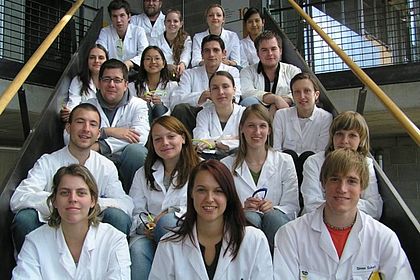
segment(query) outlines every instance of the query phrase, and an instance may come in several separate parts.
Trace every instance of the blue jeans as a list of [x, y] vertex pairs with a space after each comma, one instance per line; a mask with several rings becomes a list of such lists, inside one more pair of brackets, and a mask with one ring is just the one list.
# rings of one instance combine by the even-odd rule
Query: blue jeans
[[147, 149], [142, 145], [137, 143], [135, 144], [128, 144], [124, 149], [118, 160], [117, 164], [119, 172], [120, 177], [124, 191], [128, 194], [136, 171], [143, 166], [147, 153]]
[[130, 242], [130, 252], [132, 265], [131, 266], [131, 270], [132, 280], [137, 279], [139, 280], [148, 279], [152, 264], [155, 252], [156, 245], [164, 234], [165, 235], [169, 230], [167, 229], [176, 227], [178, 219], [173, 212], [164, 215], [159, 219], [153, 232], [154, 240], [150, 240], [144, 236], [137, 236], [131, 239], [135, 241]]
[[152, 106], [149, 101], [148, 105], [149, 113], [149, 122], [151, 125], [153, 121], [161, 116], [163, 116], [167, 111], [168, 113], [168, 109], [163, 103], [159, 104], [155, 104]]
[[254, 104], [261, 104], [260, 100], [256, 97], [252, 96], [248, 97], [247, 97], [243, 99], [239, 102], [239, 104], [245, 107], [248, 107]]
[[274, 238], [276, 233], [279, 228], [291, 220], [286, 214], [281, 211], [277, 209], [270, 210], [272, 211], [264, 213], [253, 211], [245, 211], [245, 216], [248, 222], [253, 225], [253, 226], [262, 230], [266, 236], [269, 243], [270, 249], [273, 254], [274, 246]]
[[26, 208], [28, 209], [23, 209], [16, 213], [12, 222], [11, 229], [13, 242], [17, 253], [19, 253], [23, 245], [26, 235], [39, 227], [43, 225], [43, 223], [39, 221], [38, 213], [35, 209], [31, 208]]
[[102, 222], [107, 223], [111, 225], [122, 232], [128, 236], [129, 235], [132, 222], [131, 221], [131, 217], [125, 213], [125, 212], [118, 208], [112, 207], [110, 207], [101, 212], [102, 220]]

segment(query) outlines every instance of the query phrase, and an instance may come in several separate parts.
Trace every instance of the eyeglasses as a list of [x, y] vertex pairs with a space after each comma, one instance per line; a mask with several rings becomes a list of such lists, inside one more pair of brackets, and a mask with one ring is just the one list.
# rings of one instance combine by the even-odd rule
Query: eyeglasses
[[116, 78], [106, 77], [102, 77], [101, 80], [102, 81], [106, 83], [111, 83], [112, 80], [115, 84], [121, 84], [124, 80], [123, 78], [115, 77]]

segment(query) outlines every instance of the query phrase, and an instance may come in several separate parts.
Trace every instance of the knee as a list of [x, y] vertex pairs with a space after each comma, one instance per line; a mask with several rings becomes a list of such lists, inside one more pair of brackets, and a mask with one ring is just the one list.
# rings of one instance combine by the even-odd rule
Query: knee
[[143, 145], [136, 143], [134, 144], [128, 144], [124, 149], [121, 155], [121, 162], [122, 166], [125, 162], [126, 165], [128, 163], [142, 166], [146, 157], [147, 153], [147, 149]]
[[285, 224], [290, 221], [290, 219], [286, 214], [281, 211], [277, 209], [274, 209], [264, 214], [263, 220], [263, 224], [266, 226], [273, 226], [278, 228], [279, 227]]
[[105, 209], [102, 213], [102, 222], [110, 224], [119, 230], [127, 235], [129, 235], [130, 230], [131, 226], [131, 218], [125, 212], [118, 208], [112, 207], [110, 207]]
[[243, 107], [248, 107], [254, 104], [258, 104], [261, 102], [258, 99], [258, 98], [251, 96], [252, 97], [247, 97], [240, 101], [240, 105], [245, 106]]
[[21, 210], [14, 216], [13, 223], [16, 226], [26, 226], [40, 223], [38, 218], [38, 214], [36, 210], [31, 208], [26, 208], [28, 209], [23, 209]]
[[251, 224], [253, 226], [259, 228], [261, 228], [262, 219], [261, 215], [257, 212], [253, 211], [245, 211], [245, 215], [247, 222]]

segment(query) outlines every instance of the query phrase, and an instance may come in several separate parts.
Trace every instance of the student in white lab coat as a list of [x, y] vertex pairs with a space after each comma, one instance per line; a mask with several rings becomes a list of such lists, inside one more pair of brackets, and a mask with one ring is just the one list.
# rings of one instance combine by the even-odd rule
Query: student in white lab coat
[[151, 45], [155, 45], [155, 40], [163, 33], [165, 29], [164, 22], [165, 15], [161, 11], [163, 0], [143, 0], [143, 7], [144, 13], [132, 16], [130, 23], [139, 26], [145, 30], [147, 38]]
[[98, 203], [98, 189], [94, 178], [87, 168], [78, 164], [73, 164], [68, 166], [61, 167], [54, 176], [53, 181], [52, 192], [48, 199], [51, 214], [48, 220], [48, 225], [44, 225], [27, 235], [21, 251], [18, 257], [17, 266], [13, 271], [12, 279], [16, 280], [37, 279], [70, 279], [74, 280], [107, 279], [130, 279], [130, 258], [126, 236], [118, 230], [107, 224], [99, 223], [98, 216], [100, 209]]
[[198, 113], [196, 122], [196, 126], [193, 131], [194, 139], [201, 141], [197, 145], [199, 152], [208, 149], [217, 149], [221, 155], [226, 155], [231, 151], [239, 146], [238, 128], [240, 119], [245, 108], [234, 103], [236, 90], [234, 78], [228, 71], [218, 71], [211, 76], [209, 81], [210, 99], [213, 104], [205, 108]]
[[149, 121], [151, 124], [153, 120], [165, 114], [169, 111], [170, 97], [173, 91], [177, 86], [177, 82], [170, 80], [170, 74], [165, 56], [160, 48], [156, 46], [149, 46], [143, 51], [141, 59], [140, 67], [136, 81], [137, 96], [146, 101], [149, 109]]
[[295, 103], [295, 107], [286, 108], [276, 111], [273, 121], [274, 139], [274, 148], [289, 154], [293, 157], [300, 186], [302, 180], [302, 171], [305, 160], [310, 156], [317, 152], [325, 150], [328, 142], [328, 133], [330, 125], [332, 121], [332, 114], [316, 106], [320, 93], [318, 84], [314, 76], [308, 73], [299, 73], [292, 78], [290, 82], [290, 86]]
[[[271, 145], [272, 141], [272, 130], [271, 119], [265, 107], [260, 104], [255, 104], [250, 106], [244, 111], [239, 125], [240, 141], [239, 148], [235, 155], [230, 156], [222, 160], [228, 167], [234, 175], [235, 185], [240, 199], [245, 211], [245, 215], [249, 223], [261, 229], [266, 235], [272, 251], [274, 244], [274, 237], [277, 230], [291, 219], [295, 217], [299, 211], [297, 177], [291, 156], [272, 149]], [[261, 188], [266, 188], [266, 193], [261, 195], [253, 196], [254, 193]]]
[[168, 66], [172, 73], [175, 74], [175, 77], [178, 81], [184, 70], [189, 66], [191, 59], [191, 54], [192, 42], [191, 38], [188, 33], [183, 30], [183, 19], [182, 15], [180, 11], [175, 9], [169, 9], [165, 17], [165, 32], [157, 38], [154, 44], [160, 47], [164, 54], [168, 64]]
[[131, 15], [130, 4], [124, 0], [112, 0], [108, 6], [108, 12], [112, 22], [112, 24], [101, 29], [99, 36], [96, 43], [102, 45], [107, 49], [110, 58], [114, 58], [123, 61], [129, 70], [130, 69], [139, 65], [142, 52], [149, 44], [145, 31], [142, 27], [130, 23]]
[[83, 63], [80, 73], [73, 78], [70, 84], [68, 98], [61, 108], [60, 113], [61, 120], [65, 123], [69, 121], [68, 120], [71, 110], [76, 106], [87, 101], [88, 99], [92, 98], [96, 98], [96, 93], [99, 86], [99, 71], [102, 63], [108, 60], [108, 53], [103, 46], [98, 44], [94, 44], [89, 50], [86, 58]]
[[205, 31], [195, 34], [193, 38], [192, 53], [192, 59], [191, 63], [193, 67], [202, 65], [204, 64], [201, 51], [202, 41], [203, 38], [211, 34], [216, 35], [221, 37], [225, 44], [227, 53], [222, 62], [227, 65], [232, 66], [240, 66], [241, 64], [240, 43], [239, 38], [235, 32], [228, 30], [224, 29], [223, 26], [225, 22], [225, 11], [220, 4], [212, 4], [207, 7], [204, 15], [206, 19], [209, 28]]
[[[156, 244], [166, 232], [168, 227], [175, 227], [178, 219], [186, 211], [187, 197], [187, 183], [191, 169], [197, 165], [200, 160], [193, 147], [191, 137], [183, 124], [174, 117], [168, 116], [162, 116], [154, 121], [148, 140], [148, 152], [144, 166], [137, 171], [134, 177], [132, 186], [129, 194], [133, 199], [134, 204], [133, 219], [130, 242], [130, 249], [132, 264], [132, 279], [147, 279], [153, 259]], [[149, 222], [156, 226], [152, 231], [146, 228], [147, 222], [143, 213], [150, 213], [153, 218]], [[142, 217], [146, 224], [141, 221]]]
[[235, 187], [232, 175], [225, 165], [216, 160], [208, 160], [200, 163], [191, 173], [188, 188], [187, 212], [184, 216], [185, 220], [181, 224], [180, 228], [168, 234], [159, 242], [149, 279], [151, 280], [174, 279], [197, 280], [218, 279], [272, 279], [273, 275], [271, 257], [267, 241], [263, 233], [258, 229], [245, 226], [245, 217]]
[[362, 192], [368, 185], [369, 173], [365, 157], [359, 153], [350, 149], [337, 149], [328, 154], [322, 167], [320, 178], [326, 197], [326, 202], [316, 210], [297, 219], [280, 228], [275, 238], [274, 267], [274, 279], [315, 279], [319, 280], [328, 279], [415, 279], [409, 263], [396, 235], [392, 230], [361, 211], [357, 207], [359, 198]]
[[358, 209], [371, 216], [376, 219], [380, 219], [382, 212], [382, 206], [383, 202], [379, 193], [377, 181], [373, 165], [372, 159], [368, 157], [370, 147], [369, 140], [369, 128], [363, 116], [356, 112], [351, 111], [347, 111], [339, 114], [332, 122], [329, 133], [329, 142], [325, 150], [317, 153], [307, 159], [303, 167], [303, 181], [301, 186], [301, 190], [304, 202], [304, 206], [303, 213], [308, 213], [312, 212], [322, 204], [325, 200], [325, 196], [319, 178], [321, 167], [327, 155], [333, 151], [340, 148], [349, 148], [358, 152], [366, 157], [369, 171], [369, 180], [367, 188], [363, 190], [358, 203]]
[[262, 33], [264, 26], [265, 21], [260, 11], [256, 8], [250, 7], [243, 16], [243, 20], [245, 24], [246, 30], [248, 35], [240, 41], [241, 51], [241, 66], [244, 67], [255, 64], [259, 62], [259, 60], [255, 46], [254, 41], [258, 35]]

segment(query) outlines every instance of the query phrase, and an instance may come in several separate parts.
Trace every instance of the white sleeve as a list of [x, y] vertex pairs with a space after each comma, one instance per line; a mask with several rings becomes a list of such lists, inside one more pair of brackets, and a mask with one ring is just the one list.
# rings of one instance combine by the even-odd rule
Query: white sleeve
[[80, 80], [79, 76], [75, 76], [72, 80], [69, 87], [68, 99], [67, 103], [67, 107], [71, 110], [75, 107], [81, 103], [81, 93], [82, 83]]
[[108, 260], [108, 264], [106, 274], [106, 278], [104, 279], [111, 280], [116, 280], [131, 279], [131, 272], [130, 267], [131, 265], [129, 249], [127, 239], [124, 235], [119, 234], [117, 239], [114, 238], [110, 244], [107, 245], [111, 246], [110, 251], [110, 256]]
[[361, 196], [358, 203], [358, 207], [360, 210], [378, 220], [379, 220], [382, 214], [383, 202], [381, 197], [379, 193], [377, 180], [375, 172], [371, 158], [366, 158], [368, 166], [369, 172], [369, 180], [368, 187], [364, 191]]
[[129, 196], [133, 199], [134, 207], [132, 219], [132, 223], [130, 235], [134, 235], [138, 226], [140, 225], [141, 221], [138, 215], [142, 212], [147, 212], [147, 199], [144, 191], [146, 187], [147, 188], [144, 170], [144, 168], [140, 168], [135, 174], [133, 180], [129, 193]]
[[[198, 66], [201, 61], [202, 61], [201, 50], [201, 43], [202, 39], [201, 36], [194, 35], [192, 42], [192, 51], [191, 66], [194, 67]], [[201, 38], [198, 38], [199, 37]]]
[[283, 145], [285, 137], [285, 127], [283, 127], [283, 122], [282, 118], [285, 116], [278, 109], [274, 117], [272, 127], [273, 125], [273, 148], [277, 150], [282, 151], [283, 149]]
[[51, 192], [44, 190], [52, 186], [52, 178], [56, 170], [50, 170], [52, 169], [48, 164], [48, 159], [46, 159], [46, 154], [37, 161], [32, 169], [28, 173], [27, 178], [22, 181], [16, 189], [11, 197], [10, 204], [11, 210], [15, 213], [22, 209], [29, 208], [33, 208], [40, 212], [43, 217], [46, 217], [50, 215], [50, 211], [47, 203], [47, 199]]
[[255, 249], [255, 264], [252, 268], [249, 279], [273, 279], [273, 268], [272, 259], [268, 242], [264, 234], [261, 231], [261, 237], [258, 241], [257, 245]]
[[229, 59], [235, 61], [239, 67], [241, 64], [241, 60], [240, 43], [239, 38], [236, 33], [232, 32], [231, 35], [231, 39], [230, 37], [232, 49], [230, 50], [230, 54]]
[[170, 103], [171, 112], [175, 106], [179, 104], [186, 103], [192, 106], [196, 106], [198, 102], [200, 95], [201, 97], [202, 92], [192, 92], [192, 86], [194, 82], [194, 76], [193, 69], [189, 69], [182, 74], [177, 88], [173, 91]]
[[184, 63], [186, 68], [188, 68], [191, 60], [192, 42], [191, 38], [192, 37], [188, 36], [185, 41], [184, 44], [184, 49], [181, 54], [180, 58], [180, 62], [182, 62]]
[[196, 120], [196, 126], [193, 130], [193, 138], [198, 139], [210, 139], [210, 131], [209, 122], [211, 122], [212, 121], [211, 116], [208, 112], [207, 108], [202, 109], [197, 115]]
[[274, 275], [274, 280], [293, 279], [299, 279], [299, 261], [297, 251], [297, 241], [295, 237], [292, 232], [287, 231], [287, 225], [280, 228], [275, 235], [274, 246], [274, 255], [273, 259]]
[[321, 185], [319, 177], [320, 175], [320, 167], [317, 162], [316, 159], [311, 156], [305, 162], [303, 166], [303, 180], [301, 186], [301, 192], [303, 197], [304, 203], [304, 209], [303, 213], [308, 213], [312, 212], [322, 204], [325, 200], [323, 193], [323, 189]]
[[136, 26], [136, 30], [137, 44], [136, 48], [137, 52], [137, 55], [130, 59], [133, 63], [139, 66], [140, 66], [141, 57], [144, 50], [149, 44], [145, 31], [142, 27]]
[[96, 39], [96, 44], [98, 44], [104, 47], [108, 52], [109, 54], [110, 49], [108, 45], [108, 34], [106, 34], [110, 32], [106, 31], [110, 29], [108, 28], [104, 27], [106, 28], [102, 28], [99, 35], [97, 41]]
[[106, 178], [102, 178], [103, 182], [101, 189], [103, 189], [102, 196], [98, 198], [98, 203], [102, 211], [109, 207], [113, 207], [118, 208], [124, 211], [130, 217], [132, 216], [132, 212], [134, 207], [132, 199], [123, 190], [121, 182], [118, 177], [118, 172], [114, 164], [110, 162], [110, 163], [107, 167], [108, 170]]
[[316, 144], [316, 150], [315, 152], [325, 151], [329, 141], [329, 129], [332, 122], [332, 115], [328, 113], [329, 114], [324, 117], [323, 116], [323, 121], [320, 128], [319, 133], [320, 133]]
[[289, 154], [285, 159], [281, 170], [282, 172], [282, 195], [280, 200], [280, 204], [277, 208], [287, 215], [294, 214], [295, 218], [299, 213], [300, 209], [299, 202], [299, 198], [298, 181], [294, 164], [292, 157]]
[[248, 66], [249, 66], [248, 57], [247, 59], [245, 48], [245, 43], [244, 45], [243, 41], [240, 41], [241, 60], [241, 66], [244, 68]]
[[[151, 269], [149, 276], [149, 280], [175, 280], [175, 260], [174, 262], [175, 257], [172, 250], [169, 242], [165, 241], [157, 243], [158, 244], [153, 261]], [[185, 270], [186, 269], [181, 267], [177, 269]], [[179, 257], [181, 256], [176, 256]]]
[[13, 270], [12, 275], [12, 280], [18, 280], [37, 279], [42, 280], [43, 278], [41, 274], [41, 268], [39, 259], [40, 253], [37, 249], [33, 241], [25, 237], [25, 241], [21, 250], [18, 256], [17, 265]]
[[243, 98], [250, 97], [254, 96], [261, 100], [263, 95], [266, 93], [263, 89], [257, 89], [254, 84], [257, 81], [253, 81], [257, 78], [254, 78], [252, 73], [253, 71], [253, 65], [251, 65], [241, 70], [240, 75], [240, 81], [242, 94]]

